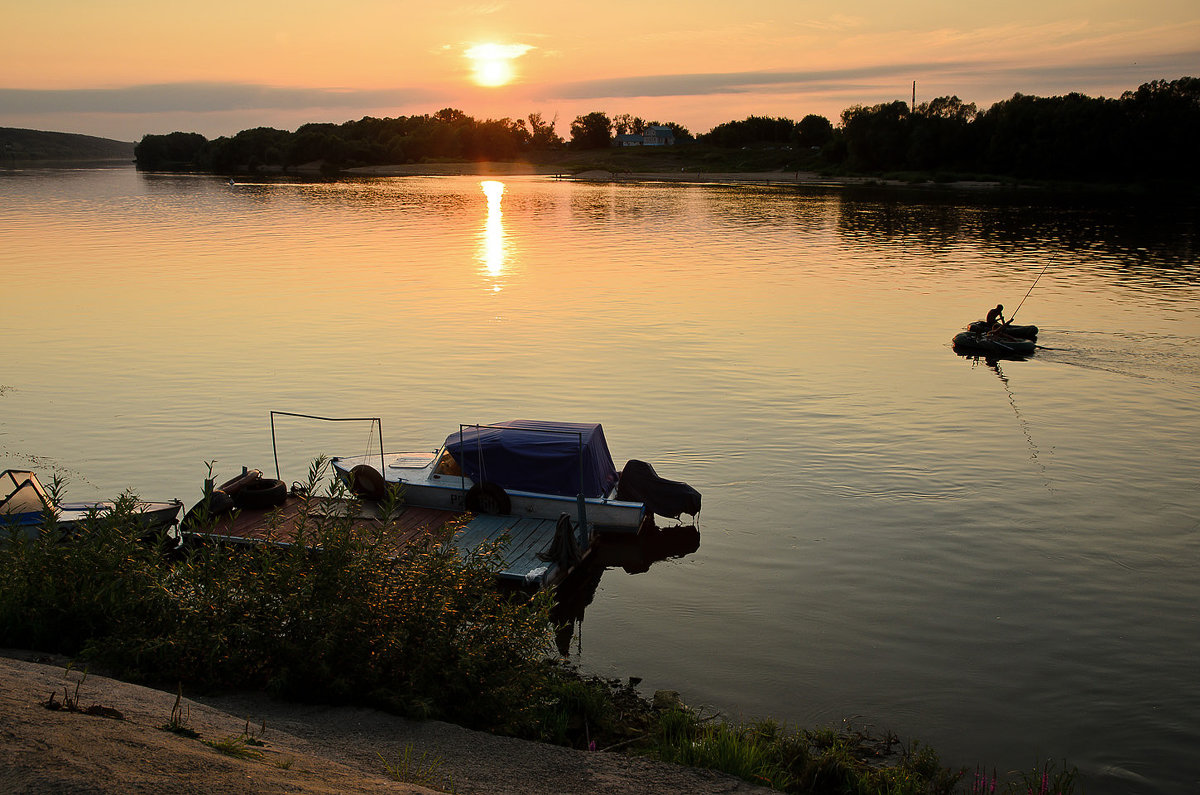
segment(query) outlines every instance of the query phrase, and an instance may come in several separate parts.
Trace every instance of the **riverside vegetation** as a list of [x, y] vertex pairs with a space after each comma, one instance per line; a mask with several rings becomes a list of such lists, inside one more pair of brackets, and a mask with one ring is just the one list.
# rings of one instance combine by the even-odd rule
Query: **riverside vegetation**
[[262, 126], [212, 140], [194, 132], [144, 136], [134, 151], [138, 168], [153, 170], [198, 170], [216, 173], [277, 172], [316, 167], [331, 175], [351, 168], [439, 162], [520, 161], [556, 173], [579, 173], [590, 169], [705, 172], [810, 170], [829, 175], [874, 175], [905, 180], [1049, 181], [1095, 185], [1135, 185], [1190, 192], [1200, 176], [1200, 151], [1193, 143], [1200, 126], [1200, 77], [1148, 82], [1115, 98], [1091, 97], [1076, 93], [1049, 98], [1018, 94], [982, 110], [954, 95], [914, 105], [903, 101], [845, 108], [836, 127], [824, 117], [811, 114], [799, 120], [755, 116], [723, 123], [695, 137], [679, 124], [666, 122], [674, 137], [673, 146], [613, 147], [614, 135], [639, 134], [657, 124], [624, 113], [612, 117], [598, 111], [575, 117], [567, 142], [555, 131], [556, 122], [534, 113], [523, 119], [477, 120], [451, 107], [430, 115], [305, 124], [292, 132]]
[[[357, 533], [346, 520], [321, 514], [307, 496], [295, 542], [235, 547], [215, 540], [178, 549], [170, 538], [144, 539], [134, 514], [135, 496], [124, 494], [109, 515], [90, 517], [83, 530], [66, 538], [48, 513], [39, 536], [30, 540], [14, 527], [0, 543], [0, 645], [71, 655], [126, 679], [198, 689], [245, 688], [265, 690], [286, 699], [372, 706], [419, 719], [436, 718], [480, 730], [597, 751], [618, 750], [721, 771], [786, 792], [843, 793], [950, 793], [968, 786], [965, 771], [946, 768], [932, 748], [849, 730], [787, 728], [769, 720], [737, 724], [703, 716], [664, 693], [650, 703], [628, 683], [586, 676], [554, 655], [550, 592], [527, 597], [499, 592], [494, 583], [505, 550], [497, 546], [481, 548], [461, 558], [450, 545], [453, 527], [425, 543], [397, 550], [386, 543], [386, 533]], [[1006, 778], [976, 773], [973, 792], [1072, 792], [1076, 772], [1044, 766]], [[314, 462], [303, 494], [315, 495], [326, 479], [324, 461]], [[329, 497], [350, 498], [336, 481], [326, 489]], [[50, 488], [57, 496], [63, 483], [56, 478]]]

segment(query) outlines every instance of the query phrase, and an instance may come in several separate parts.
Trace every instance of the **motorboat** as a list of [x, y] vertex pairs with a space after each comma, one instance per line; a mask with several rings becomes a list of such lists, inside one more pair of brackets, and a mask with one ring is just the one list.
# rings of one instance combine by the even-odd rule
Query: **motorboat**
[[[0, 476], [0, 530], [18, 527], [30, 538], [35, 538], [50, 516], [59, 529], [69, 534], [84, 527], [86, 522], [94, 517], [103, 518], [116, 507], [116, 502], [107, 500], [87, 501], [56, 501], [31, 470], [5, 470]], [[170, 530], [175, 524], [183, 506], [180, 500], [160, 501], [139, 501], [132, 503], [132, 509], [142, 526], [142, 536], [147, 537]]]
[[554, 520], [566, 513], [580, 526], [588, 525], [600, 532], [633, 533], [652, 523], [654, 515], [678, 519], [685, 513], [695, 518], [701, 507], [701, 494], [686, 483], [662, 479], [648, 462], [631, 459], [620, 472], [615, 468], [601, 424], [514, 420], [487, 425], [465, 424], [447, 436], [439, 448], [431, 452], [402, 452], [332, 457], [331, 462], [336, 475], [355, 493], [367, 499], [384, 499], [390, 487], [400, 487], [404, 504], [449, 510]]

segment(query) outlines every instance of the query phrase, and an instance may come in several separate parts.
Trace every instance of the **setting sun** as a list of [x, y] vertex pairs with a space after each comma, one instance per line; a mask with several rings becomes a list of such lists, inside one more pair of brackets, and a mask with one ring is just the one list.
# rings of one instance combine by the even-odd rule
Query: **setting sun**
[[514, 79], [515, 73], [512, 62], [533, 48], [529, 45], [485, 43], [473, 46], [465, 51], [465, 55], [473, 64], [473, 80], [477, 85], [489, 87], [506, 85]]

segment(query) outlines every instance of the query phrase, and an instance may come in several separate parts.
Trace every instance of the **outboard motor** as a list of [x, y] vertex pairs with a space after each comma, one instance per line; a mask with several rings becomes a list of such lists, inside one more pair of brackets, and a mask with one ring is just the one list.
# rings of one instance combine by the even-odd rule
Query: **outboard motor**
[[701, 510], [701, 496], [698, 491], [686, 483], [664, 479], [658, 475], [650, 464], [639, 460], [628, 460], [619, 478], [616, 499], [624, 501], [642, 502], [650, 512], [661, 516], [678, 519], [683, 512], [695, 516]]

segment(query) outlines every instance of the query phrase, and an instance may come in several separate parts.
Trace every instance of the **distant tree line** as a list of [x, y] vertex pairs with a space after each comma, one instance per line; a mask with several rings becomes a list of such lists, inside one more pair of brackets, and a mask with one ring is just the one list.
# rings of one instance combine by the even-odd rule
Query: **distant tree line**
[[1121, 182], [1160, 179], [1193, 180], [1200, 176], [1200, 78], [1186, 77], [1171, 81], [1152, 81], [1115, 99], [1093, 98], [1076, 93], [1047, 98], [1017, 94], [982, 111], [952, 95], [910, 108], [904, 101], [846, 109], [826, 157], [853, 170], [879, 172], [907, 170], [973, 172], [1031, 178]]
[[431, 115], [391, 118], [368, 117], [340, 124], [320, 123], [305, 124], [294, 132], [264, 127], [244, 130], [231, 137], [222, 137], [209, 141], [199, 134], [175, 132], [168, 135], [146, 135], [134, 148], [139, 169], [196, 169], [222, 173], [271, 167], [285, 169], [319, 161], [332, 170], [358, 166], [401, 164], [434, 160], [511, 161], [533, 150], [561, 148], [565, 143], [554, 131], [555, 122], [534, 113], [523, 119], [476, 120], [461, 111], [448, 108]]
[[[1017, 94], [982, 111], [954, 96], [940, 97], [914, 107], [903, 101], [844, 109], [836, 129], [824, 116], [808, 115], [799, 120], [754, 116], [721, 124], [694, 138], [685, 127], [668, 121], [678, 145], [696, 144], [723, 149], [771, 148], [807, 151], [809, 162], [855, 172], [878, 173], [904, 171], [968, 173], [1035, 178], [1123, 182], [1161, 179], [1196, 180], [1200, 173], [1200, 78], [1186, 77], [1171, 81], [1152, 81], [1113, 100], [1074, 94], [1045, 98]], [[367, 118], [342, 124], [307, 124], [292, 132], [261, 127], [211, 141], [193, 132], [145, 136], [134, 151], [140, 169], [194, 168], [222, 173], [270, 166], [284, 169], [320, 160], [331, 169], [439, 160], [512, 160], [554, 150], [597, 150], [610, 147], [615, 135], [638, 134], [659, 123], [626, 114], [610, 117], [600, 111], [578, 116], [571, 124], [569, 142], [555, 132], [555, 122], [535, 113], [523, 119], [476, 120], [453, 108], [435, 114], [391, 119]]]

